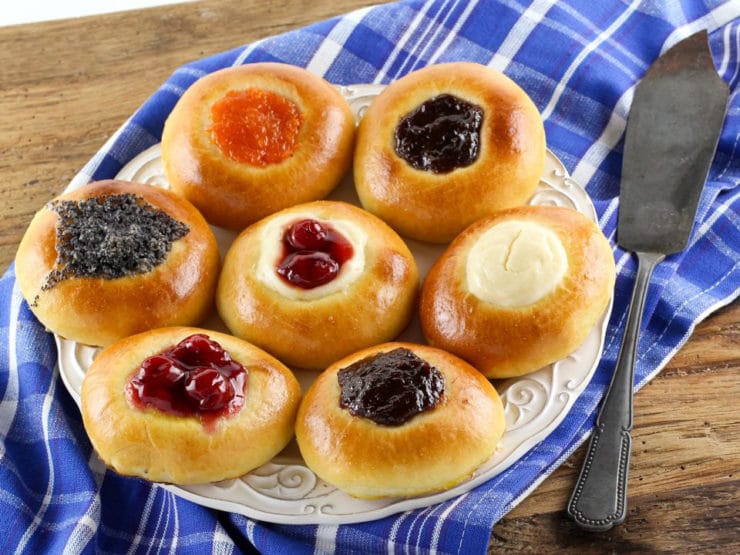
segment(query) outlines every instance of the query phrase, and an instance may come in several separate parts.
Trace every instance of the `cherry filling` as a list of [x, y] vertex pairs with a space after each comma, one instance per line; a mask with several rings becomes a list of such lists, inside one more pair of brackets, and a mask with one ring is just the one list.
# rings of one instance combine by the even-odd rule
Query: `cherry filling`
[[276, 271], [283, 280], [292, 285], [305, 289], [312, 289], [329, 282], [337, 276], [343, 264], [353, 256], [353, 247], [347, 239], [327, 223], [311, 219], [305, 219], [294, 223], [286, 230], [283, 236], [283, 254], [277, 265]]
[[153, 407], [165, 413], [180, 416], [197, 416], [208, 419], [234, 414], [243, 406], [247, 374], [246, 369], [236, 361], [217, 343], [204, 334], [193, 334], [163, 352], [149, 357], [143, 361], [139, 369], [126, 384], [126, 396], [133, 405], [139, 408]]

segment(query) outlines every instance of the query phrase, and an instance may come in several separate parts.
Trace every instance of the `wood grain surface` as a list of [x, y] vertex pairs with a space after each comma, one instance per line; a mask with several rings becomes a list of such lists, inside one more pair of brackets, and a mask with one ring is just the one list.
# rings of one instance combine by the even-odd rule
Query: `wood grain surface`
[[[0, 267], [4, 270], [12, 260], [21, 237], [34, 212], [61, 191], [106, 140], [180, 64], [374, 3], [361, 0], [211, 0], [116, 14], [0, 28]], [[740, 553], [740, 475], [740, 411], [740, 302], [717, 312], [700, 325], [667, 367], [635, 397], [634, 449], [629, 482], [628, 521], [608, 533], [592, 534], [578, 531], [564, 513], [583, 455], [582, 447], [509, 514], [493, 527], [490, 552], [550, 553], [568, 551], [583, 553], [666, 552]]]

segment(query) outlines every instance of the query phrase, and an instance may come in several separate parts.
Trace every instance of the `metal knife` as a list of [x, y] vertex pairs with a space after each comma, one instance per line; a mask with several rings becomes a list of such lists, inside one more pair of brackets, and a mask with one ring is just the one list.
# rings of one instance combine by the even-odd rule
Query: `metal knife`
[[717, 145], [727, 107], [729, 87], [718, 75], [713, 64], [706, 31], [701, 31], [679, 42], [654, 62], [636, 88], [628, 120], [624, 147], [617, 234], [618, 245], [637, 256], [638, 268], [623, 339], [614, 374], [598, 416], [581, 472], [567, 507], [567, 512], [581, 528], [591, 531], [605, 531], [625, 520], [627, 488], [632, 430], [634, 363], [645, 299], [653, 268], [667, 255], [685, 250], [690, 236], [698, 203]]

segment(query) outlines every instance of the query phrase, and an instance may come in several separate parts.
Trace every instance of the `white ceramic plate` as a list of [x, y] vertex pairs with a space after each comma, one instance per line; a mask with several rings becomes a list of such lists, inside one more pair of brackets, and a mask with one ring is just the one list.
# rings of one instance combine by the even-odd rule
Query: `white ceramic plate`
[[[496, 384], [505, 408], [506, 431], [495, 454], [468, 480], [451, 489], [432, 495], [413, 498], [392, 498], [369, 501], [352, 498], [318, 478], [303, 462], [294, 441], [269, 463], [238, 479], [193, 486], [162, 486], [175, 494], [199, 504], [221, 510], [239, 513], [262, 521], [298, 524], [323, 524], [368, 521], [406, 510], [423, 507], [452, 498], [498, 475], [550, 433], [563, 419], [592, 376], [600, 357], [611, 305], [579, 349], [568, 357], [529, 375]], [[548, 150], [545, 169], [538, 189], [529, 203], [536, 205], [559, 205], [573, 208], [596, 220], [594, 207], [585, 191], [569, 177], [562, 163]], [[95, 349], [56, 337], [62, 381], [78, 404], [85, 371], [95, 356]], [[168, 187], [162, 167], [160, 145], [155, 145], [132, 160], [118, 174], [117, 178]], [[374, 85], [354, 85], [340, 88], [358, 119], [382, 87]], [[445, 247], [408, 240], [423, 276]], [[360, 204], [349, 176], [329, 198]], [[235, 236], [233, 232], [213, 227], [223, 255]], [[399, 339], [414, 342], [424, 342], [416, 319]], [[304, 389], [314, 380], [315, 372], [296, 372]], [[215, 314], [203, 327], [227, 331]]]

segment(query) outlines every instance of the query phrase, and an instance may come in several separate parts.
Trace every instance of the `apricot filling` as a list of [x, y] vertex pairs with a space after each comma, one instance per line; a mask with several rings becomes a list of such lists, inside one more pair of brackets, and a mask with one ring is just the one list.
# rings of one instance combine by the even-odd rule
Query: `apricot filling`
[[297, 148], [299, 134], [303, 118], [298, 106], [290, 100], [273, 92], [257, 88], [249, 88], [242, 90], [231, 90], [211, 106], [212, 125], [208, 129], [212, 140], [226, 156], [235, 161], [261, 167], [281, 162], [293, 155]]

